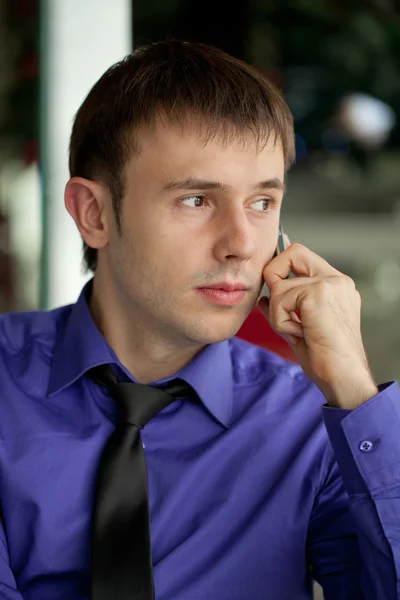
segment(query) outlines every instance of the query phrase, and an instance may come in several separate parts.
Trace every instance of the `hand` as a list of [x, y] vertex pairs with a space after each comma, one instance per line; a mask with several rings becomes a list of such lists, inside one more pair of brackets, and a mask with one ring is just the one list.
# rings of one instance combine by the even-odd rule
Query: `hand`
[[[352, 279], [335, 269], [319, 256], [300, 244], [292, 244], [265, 267], [263, 275], [271, 293], [270, 300], [263, 298], [259, 304], [262, 311], [273, 329], [290, 344], [302, 368], [308, 377], [315, 382], [331, 405], [343, 408], [354, 408], [378, 393], [369, 368], [361, 335], [360, 320], [361, 299]], [[295, 273], [295, 277], [287, 279], [290, 272]]]

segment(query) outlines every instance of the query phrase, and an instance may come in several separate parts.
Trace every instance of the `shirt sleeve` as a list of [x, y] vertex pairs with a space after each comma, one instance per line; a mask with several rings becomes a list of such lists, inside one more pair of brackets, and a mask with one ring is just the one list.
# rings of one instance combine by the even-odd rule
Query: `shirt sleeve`
[[[9, 559], [6, 538], [3, 526], [0, 518], [0, 596], [1, 600], [23, 600], [23, 596], [17, 590], [16, 583], [9, 564]], [[1, 518], [1, 511], [0, 516]]]
[[[323, 417], [343, 483], [349, 499], [350, 513], [358, 540], [358, 550], [354, 553], [360, 557], [359, 576], [360, 595], [353, 597], [368, 600], [391, 600], [400, 599], [400, 402], [400, 391], [397, 383], [380, 385], [378, 394], [353, 411], [323, 406]], [[352, 597], [345, 595], [329, 595], [329, 588], [325, 593], [326, 598], [339, 599]], [[342, 551], [340, 544], [336, 552]], [[351, 532], [351, 524], [347, 530]]]

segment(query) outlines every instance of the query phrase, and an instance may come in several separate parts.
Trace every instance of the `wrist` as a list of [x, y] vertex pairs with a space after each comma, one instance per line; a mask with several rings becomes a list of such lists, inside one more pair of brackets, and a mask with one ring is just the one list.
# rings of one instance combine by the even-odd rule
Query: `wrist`
[[339, 378], [335, 383], [324, 386], [323, 393], [329, 405], [333, 407], [352, 410], [358, 407], [362, 404], [376, 395], [379, 391], [372, 377], [371, 373], [366, 373], [361, 376], [354, 374], [347, 378]]

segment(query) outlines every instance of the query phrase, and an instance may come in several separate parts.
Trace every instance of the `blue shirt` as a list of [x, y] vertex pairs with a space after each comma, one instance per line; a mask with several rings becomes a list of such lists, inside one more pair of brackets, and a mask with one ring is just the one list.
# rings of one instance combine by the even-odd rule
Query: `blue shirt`
[[[208, 347], [179, 373], [198, 393], [199, 401], [175, 401], [147, 424], [142, 433], [148, 467], [154, 573], [157, 600], [303, 600], [312, 598], [312, 576], [323, 585], [327, 600], [395, 600], [399, 595], [400, 539], [400, 393], [396, 383], [380, 387], [380, 393], [353, 412], [323, 407], [324, 398], [298, 367], [269, 352], [234, 338]], [[119, 419], [113, 398], [84, 374], [89, 368], [104, 363], [114, 363], [121, 376], [129, 377], [92, 320], [87, 303], [88, 286], [75, 305], [48, 312], [2, 315], [0, 319], [0, 594], [1, 600], [89, 600], [90, 533], [95, 478], [102, 449]]]

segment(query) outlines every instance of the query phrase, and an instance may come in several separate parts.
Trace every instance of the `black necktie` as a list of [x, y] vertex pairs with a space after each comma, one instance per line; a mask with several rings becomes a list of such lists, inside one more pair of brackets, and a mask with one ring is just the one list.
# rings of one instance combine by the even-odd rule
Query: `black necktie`
[[154, 600], [154, 589], [150, 534], [150, 522], [147, 471], [145, 457], [139, 430], [154, 416], [174, 400], [193, 397], [195, 391], [183, 380], [176, 379], [162, 389], [131, 382], [118, 382], [114, 371], [110, 365], [101, 365], [88, 372], [88, 376], [98, 383], [108, 388], [120, 409], [120, 423], [107, 442], [101, 457], [97, 479], [92, 536], [91, 581], [91, 600]]

